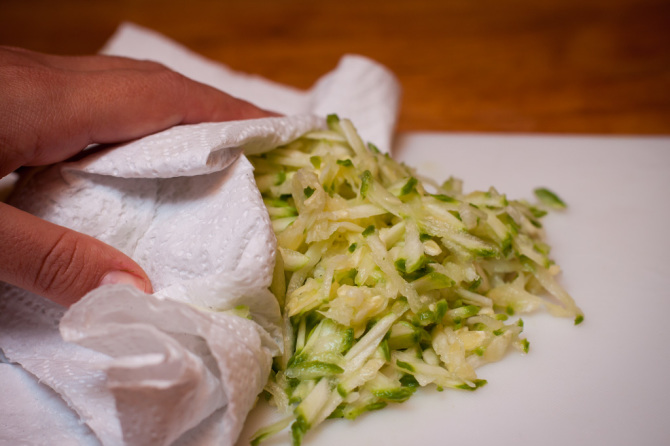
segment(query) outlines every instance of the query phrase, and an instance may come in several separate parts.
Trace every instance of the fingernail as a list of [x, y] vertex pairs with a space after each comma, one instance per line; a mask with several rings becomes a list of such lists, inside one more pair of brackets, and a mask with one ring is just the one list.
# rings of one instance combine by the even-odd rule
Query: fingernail
[[147, 289], [145, 281], [138, 277], [134, 275], [127, 272], [121, 271], [113, 271], [106, 274], [100, 282], [99, 286], [113, 284], [126, 284], [131, 285], [143, 292], [147, 292]]

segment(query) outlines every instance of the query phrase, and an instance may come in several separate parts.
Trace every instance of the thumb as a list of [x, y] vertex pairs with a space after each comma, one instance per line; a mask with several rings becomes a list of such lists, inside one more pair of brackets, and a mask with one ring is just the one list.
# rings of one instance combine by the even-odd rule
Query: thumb
[[48, 222], [4, 203], [0, 204], [0, 280], [43, 296], [65, 306], [71, 305], [93, 289], [105, 284], [120, 283], [130, 284], [145, 292], [152, 292], [151, 284], [146, 274], [138, 264], [116, 249], [94, 238]]

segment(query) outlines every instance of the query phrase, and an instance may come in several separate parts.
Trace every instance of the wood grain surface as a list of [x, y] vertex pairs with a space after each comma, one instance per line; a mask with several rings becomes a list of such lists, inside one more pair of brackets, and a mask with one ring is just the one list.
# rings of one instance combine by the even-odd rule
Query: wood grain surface
[[64, 54], [96, 53], [122, 21], [130, 21], [157, 30], [209, 58], [220, 61], [237, 70], [256, 73], [272, 80], [301, 88], [309, 88], [319, 76], [332, 69], [344, 53], [358, 53], [377, 60], [395, 72], [404, 88], [398, 130], [630, 134], [670, 134], [670, 0], [369, 0], [308, 1], [295, 0], [0, 0], [0, 44], [20, 46], [40, 51]]

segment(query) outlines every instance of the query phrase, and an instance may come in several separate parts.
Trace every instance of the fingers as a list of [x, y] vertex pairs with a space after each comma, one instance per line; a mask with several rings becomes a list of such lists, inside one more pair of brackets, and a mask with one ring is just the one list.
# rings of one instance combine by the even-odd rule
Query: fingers
[[[157, 63], [105, 56], [64, 57], [41, 54], [14, 48], [0, 47], [0, 177], [24, 165], [42, 165], [61, 161], [75, 155], [90, 144], [120, 142], [137, 138], [178, 124], [258, 118], [278, 115], [205, 85], [186, 78]], [[147, 292], [152, 290], [147, 276], [135, 262], [115, 249], [93, 238], [41, 220], [31, 215], [0, 203], [0, 280], [19, 286], [66, 305], [73, 303], [89, 291], [104, 283], [129, 283]]]
[[267, 117], [274, 115], [245, 101], [233, 97], [206, 85], [197, 83], [171, 70], [158, 70], [136, 71], [120, 70], [96, 72], [77, 75], [72, 79], [70, 92], [63, 100], [67, 101], [66, 109], [73, 110], [68, 120], [72, 128], [89, 129], [88, 139], [93, 142], [113, 142], [119, 138], [130, 139], [178, 124], [187, 124], [208, 121], [224, 121]]
[[5, 63], [10, 62], [21, 65], [41, 66], [63, 70], [78, 71], [95, 71], [119, 69], [150, 70], [156, 70], [165, 69], [166, 67], [159, 63], [147, 60], [140, 60], [117, 56], [101, 55], [63, 56], [36, 52], [21, 48], [16, 47], [0, 46], [0, 59]]
[[103, 284], [120, 283], [130, 284], [145, 292], [152, 292], [150, 281], [139, 265], [119, 251], [93, 238], [45, 221], [0, 202], [0, 280], [23, 288], [66, 306], [71, 305], [93, 289]]
[[76, 58], [44, 55], [21, 50], [0, 48], [0, 120], [3, 124], [0, 128], [0, 176], [10, 172], [22, 165], [43, 165], [63, 160], [77, 153], [91, 143], [108, 143], [125, 141], [159, 131], [178, 124], [258, 118], [276, 115], [213, 88], [189, 79], [156, 63], [109, 56], [95, 56]]

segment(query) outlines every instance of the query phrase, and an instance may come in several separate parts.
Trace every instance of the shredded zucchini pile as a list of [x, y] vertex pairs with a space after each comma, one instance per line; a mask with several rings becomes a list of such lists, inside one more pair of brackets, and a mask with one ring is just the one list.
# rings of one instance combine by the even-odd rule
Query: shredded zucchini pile
[[409, 168], [380, 153], [372, 144], [365, 145], [350, 122], [333, 115], [328, 117], [329, 130], [309, 133], [289, 144], [250, 159], [255, 168], [256, 180], [273, 223], [280, 248], [272, 288], [284, 311], [284, 355], [277, 359], [266, 391], [276, 406], [288, 417], [256, 433], [253, 444], [291, 425], [293, 444], [299, 446], [306, 431], [328, 418], [342, 417], [352, 419], [365, 412], [408, 399], [420, 385], [474, 390], [486, 383], [474, 371], [483, 364], [500, 360], [511, 346], [526, 353], [530, 343], [521, 336], [523, 321], [509, 317], [544, 307], [553, 315], [574, 318], [575, 325], [583, 320], [582, 312], [554, 277], [560, 270], [550, 259], [539, 218], [546, 214], [545, 208], [565, 206], [559, 198], [546, 189], [536, 190], [540, 205], [509, 200], [495, 190], [463, 194], [461, 182], [452, 178], [440, 185], [420, 177]]

